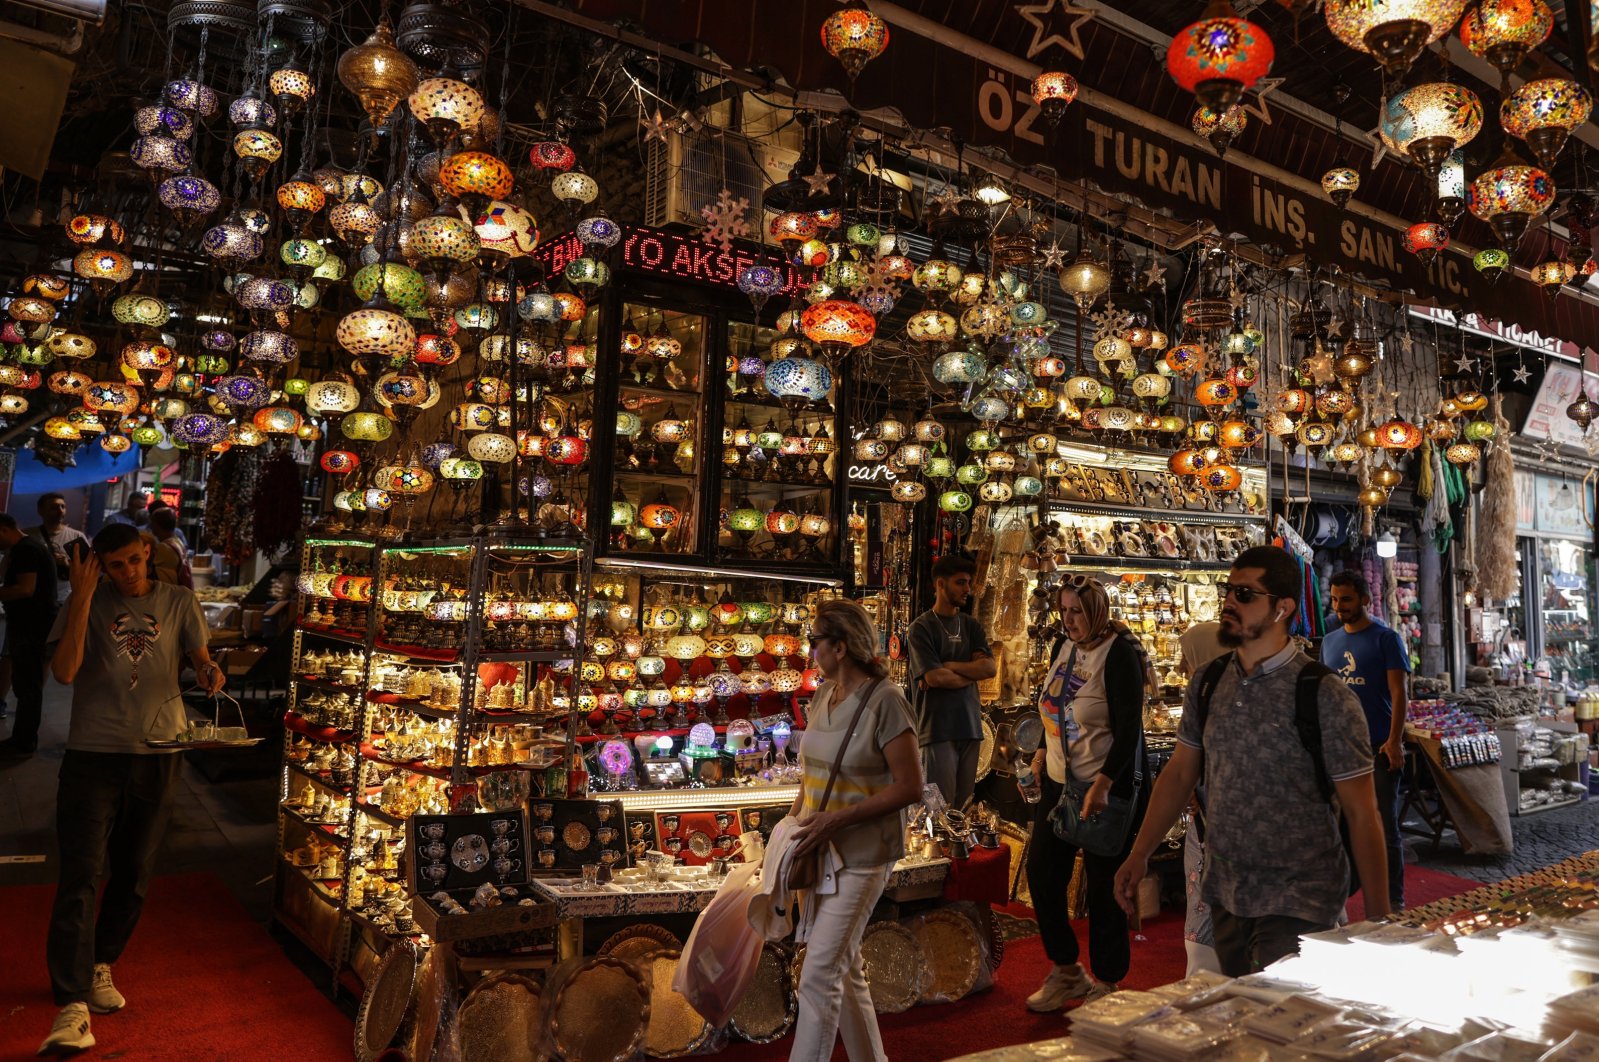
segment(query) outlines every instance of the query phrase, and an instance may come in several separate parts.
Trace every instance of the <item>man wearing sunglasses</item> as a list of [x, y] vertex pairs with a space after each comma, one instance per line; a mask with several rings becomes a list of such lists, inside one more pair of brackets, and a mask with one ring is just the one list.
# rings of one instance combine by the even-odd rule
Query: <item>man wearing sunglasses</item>
[[[1243, 976], [1297, 951], [1299, 936], [1335, 926], [1347, 897], [1348, 865], [1339, 831], [1339, 810], [1347, 823], [1369, 918], [1389, 914], [1385, 845], [1373, 784], [1369, 732], [1358, 700], [1343, 682], [1304, 654], [1288, 633], [1298, 606], [1301, 578], [1297, 562], [1279, 547], [1252, 548], [1239, 555], [1222, 590], [1220, 639], [1231, 651], [1188, 685], [1176, 751], [1157, 779], [1141, 829], [1115, 881], [1118, 900], [1131, 912], [1150, 857], [1187, 803], [1202, 775], [1207, 791], [1206, 842], [1210, 859], [1201, 888], [1212, 911], [1216, 951], [1224, 974]], [[1308, 666], [1314, 697], [1313, 733], [1306, 737], [1297, 704], [1301, 674]]]

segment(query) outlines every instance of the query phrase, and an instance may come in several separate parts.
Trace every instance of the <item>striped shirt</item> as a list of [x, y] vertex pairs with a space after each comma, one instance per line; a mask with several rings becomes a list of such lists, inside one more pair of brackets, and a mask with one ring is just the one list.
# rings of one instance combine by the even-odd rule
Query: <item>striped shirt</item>
[[[886, 680], [878, 683], [846, 750], [826, 810], [836, 810], [856, 804], [889, 787], [894, 779], [883, 749], [897, 736], [914, 729], [909, 706], [899, 686]], [[863, 686], [834, 707], [832, 703], [836, 689], [829, 683], [823, 685], [814, 696], [798, 757], [803, 771], [801, 819], [818, 812], [842, 739], [854, 715]], [[846, 867], [871, 866], [894, 862], [903, 855], [904, 810], [849, 827], [835, 835], [833, 842]]]

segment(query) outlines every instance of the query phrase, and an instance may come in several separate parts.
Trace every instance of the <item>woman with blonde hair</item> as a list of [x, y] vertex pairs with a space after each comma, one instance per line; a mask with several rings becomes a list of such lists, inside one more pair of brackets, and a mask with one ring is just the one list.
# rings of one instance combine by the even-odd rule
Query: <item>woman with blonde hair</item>
[[[1031, 834], [1027, 864], [1028, 883], [1046, 954], [1054, 965], [1041, 987], [1025, 1002], [1030, 1011], [1055, 1011], [1072, 999], [1093, 999], [1116, 988], [1131, 964], [1127, 915], [1115, 900], [1114, 877], [1137, 832], [1140, 793], [1135, 775], [1142, 776], [1145, 664], [1141, 647], [1124, 625], [1111, 619], [1107, 590], [1093, 575], [1069, 575], [1058, 592], [1064, 636], [1057, 644], [1038, 704], [1046, 738], [1032, 766], [1043, 788]], [[1079, 964], [1080, 947], [1069, 920], [1067, 892], [1079, 847], [1057, 835], [1049, 813], [1066, 800], [1084, 823], [1107, 810], [1112, 796], [1135, 802], [1132, 817], [1116, 853], [1083, 851], [1089, 925], [1089, 948], [1093, 978]]]
[[904, 809], [921, 799], [922, 773], [915, 726], [904, 694], [895, 683], [886, 682], [878, 632], [866, 611], [853, 601], [831, 600], [817, 607], [809, 634], [810, 654], [826, 680], [813, 696], [799, 754], [803, 775], [802, 788], [789, 812], [801, 822], [794, 840], [796, 860], [816, 852], [837, 869], [833, 892], [809, 891], [803, 923], [806, 957], [798, 987], [799, 1011], [790, 1061], [821, 1062], [831, 1058], [840, 1033], [851, 1062], [886, 1060], [860, 956], [860, 944], [869, 918], [895, 862], [903, 855]]

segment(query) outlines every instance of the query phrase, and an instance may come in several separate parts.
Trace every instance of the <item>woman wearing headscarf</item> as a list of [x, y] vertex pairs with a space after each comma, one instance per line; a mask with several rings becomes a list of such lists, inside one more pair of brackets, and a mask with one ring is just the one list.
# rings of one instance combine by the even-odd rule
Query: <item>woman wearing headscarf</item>
[[[1048, 815], [1068, 789], [1084, 820], [1106, 809], [1110, 796], [1135, 797], [1135, 763], [1143, 755], [1144, 653], [1125, 626], [1111, 620], [1109, 600], [1102, 584], [1089, 575], [1069, 575], [1058, 594], [1065, 637], [1058, 642], [1038, 703], [1046, 740], [1032, 764], [1043, 791], [1036, 808], [1026, 868], [1030, 892], [1046, 954], [1054, 965], [1040, 989], [1027, 999], [1028, 1009], [1048, 1013], [1075, 999], [1094, 999], [1113, 990], [1126, 975], [1130, 961], [1128, 920], [1113, 895], [1114, 877], [1126, 851], [1103, 857], [1084, 850], [1092, 978], [1079, 962], [1080, 949], [1069, 919], [1067, 894], [1078, 848], [1055, 834]], [[1129, 847], [1137, 830], [1135, 821], [1124, 842]]]

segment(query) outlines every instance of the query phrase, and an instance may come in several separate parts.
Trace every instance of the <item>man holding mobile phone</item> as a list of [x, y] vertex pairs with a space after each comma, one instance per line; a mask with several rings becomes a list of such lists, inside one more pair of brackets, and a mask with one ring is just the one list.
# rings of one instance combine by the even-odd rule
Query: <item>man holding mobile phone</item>
[[[77, 549], [69, 562], [71, 594], [52, 631], [51, 671], [59, 682], [73, 686], [71, 725], [59, 776], [56, 819], [60, 866], [47, 943], [47, 964], [59, 1012], [39, 1054], [71, 1054], [94, 1046], [89, 1013], [112, 1013], [127, 1004], [110, 973], [138, 922], [182, 760], [176, 751], [151, 749], [148, 740], [174, 738], [186, 723], [178, 672], [184, 657], [193, 665], [199, 685], [213, 695], [223, 686], [223, 674], [209, 657], [207, 630], [197, 598], [190, 590], [152, 580], [149, 573], [150, 545], [135, 526], [112, 523], [96, 534], [91, 553]], [[96, 905], [100, 878], [108, 879]]]

